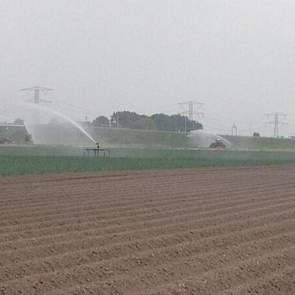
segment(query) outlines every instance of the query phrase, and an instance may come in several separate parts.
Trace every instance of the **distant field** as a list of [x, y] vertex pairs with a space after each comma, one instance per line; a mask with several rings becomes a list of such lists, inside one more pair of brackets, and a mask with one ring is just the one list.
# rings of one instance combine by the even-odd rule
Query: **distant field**
[[151, 130], [145, 130], [122, 128], [107, 128], [98, 127], [90, 129], [92, 135], [100, 141], [108, 145], [142, 145], [151, 147], [152, 146], [180, 147], [189, 147], [193, 146], [188, 137], [183, 133], [172, 132], [167, 131]]
[[242, 136], [235, 136], [223, 135], [223, 137], [230, 141], [235, 149], [246, 149], [267, 150], [295, 150], [295, 141], [294, 139], [286, 138], [276, 138], [264, 137]]
[[[157, 148], [194, 148], [197, 146], [183, 133], [167, 131], [120, 128], [90, 127], [85, 127], [95, 140], [99, 141], [103, 146], [131, 146]], [[92, 143], [78, 130], [70, 126], [50, 125], [39, 125], [34, 130], [34, 136], [36, 141], [45, 145], [51, 144], [62, 145], [88, 145]], [[295, 140], [288, 138], [272, 138], [264, 137], [242, 136], [237, 136], [221, 135], [231, 142], [233, 149], [277, 150], [295, 150]], [[9, 133], [2, 128], [0, 131], [0, 138], [10, 137], [14, 138], [16, 143], [24, 143], [25, 130], [16, 132], [12, 128]]]
[[[130, 145], [149, 146], [183, 147], [191, 146], [191, 143], [189, 139], [185, 134], [175, 132], [152, 130], [143, 130], [123, 128], [88, 127], [86, 127], [87, 131], [92, 135], [94, 139], [105, 145]], [[34, 135], [37, 141], [37, 142], [45, 144], [63, 144], [67, 145], [74, 144], [90, 144], [89, 140], [80, 132], [70, 126], [63, 128], [58, 125], [56, 126], [40, 125], [35, 130]]]
[[111, 158], [102, 159], [104, 158], [83, 157], [81, 149], [70, 147], [31, 146], [16, 147], [4, 147], [0, 148], [0, 175], [12, 175], [39, 174], [61, 172], [103, 171], [128, 170], [159, 169], [206, 167], [239, 166], [264, 165], [271, 165], [290, 164], [295, 163], [295, 152], [261, 151], [202, 150], [184, 149], [167, 149], [111, 148]]
[[[99, 127], [90, 129], [92, 135], [106, 144], [117, 145], [142, 145], [152, 147], [159, 147], [188, 148], [196, 147], [194, 143], [183, 133], [172, 132], [152, 130], [141, 130], [122, 128], [104, 128]], [[221, 135], [231, 142], [234, 149], [245, 149], [268, 150], [278, 149], [279, 150], [295, 150], [295, 140], [288, 138], [252, 137], [254, 136], [237, 136]]]

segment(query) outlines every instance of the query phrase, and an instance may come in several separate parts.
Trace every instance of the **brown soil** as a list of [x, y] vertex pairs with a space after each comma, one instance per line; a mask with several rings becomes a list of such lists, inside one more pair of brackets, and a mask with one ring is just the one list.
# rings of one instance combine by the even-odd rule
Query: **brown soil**
[[189, 294], [235, 295], [254, 294], [295, 294], [295, 167], [232, 168], [185, 170], [177, 170], [162, 172], [143, 172], [92, 174], [72, 174], [45, 176], [7, 177], [0, 180], [0, 294], [126, 294], [130, 295]]

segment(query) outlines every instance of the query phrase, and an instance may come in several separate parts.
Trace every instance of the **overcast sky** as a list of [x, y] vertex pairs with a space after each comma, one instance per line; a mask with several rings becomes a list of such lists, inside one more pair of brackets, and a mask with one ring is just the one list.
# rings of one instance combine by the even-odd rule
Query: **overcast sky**
[[295, 0], [104, 0], [0, 0], [0, 100], [4, 103], [11, 103], [21, 98], [18, 89], [35, 85], [49, 86], [56, 89], [52, 99], [64, 102], [64, 106], [77, 114], [81, 109], [81, 119], [85, 115], [93, 116], [102, 114], [109, 115], [115, 110], [129, 110], [148, 114], [156, 112], [175, 113], [179, 112], [178, 102], [192, 100], [203, 102], [205, 115], [204, 124], [207, 129], [223, 133], [229, 130], [235, 121], [240, 132], [246, 134], [250, 128], [270, 135], [271, 127], [265, 125], [266, 120], [265, 113], [278, 111], [288, 114], [288, 124], [281, 129], [284, 134], [295, 134]]

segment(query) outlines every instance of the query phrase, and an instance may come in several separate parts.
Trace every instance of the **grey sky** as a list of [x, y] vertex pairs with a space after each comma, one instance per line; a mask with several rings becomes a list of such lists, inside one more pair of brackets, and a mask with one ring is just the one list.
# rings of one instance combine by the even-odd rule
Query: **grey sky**
[[265, 113], [276, 111], [287, 112], [289, 124], [283, 130], [285, 134], [295, 134], [295, 13], [295, 0], [142, 0], [46, 0], [0, 0], [0, 79], [1, 83], [0, 98], [2, 102], [19, 100], [18, 89], [38, 84], [56, 88], [55, 98], [79, 106], [83, 111], [82, 117], [87, 113], [91, 115], [108, 114], [117, 109], [126, 109], [144, 113], [160, 112], [175, 113], [179, 111], [177, 103], [183, 100], [198, 100], [205, 103], [205, 127], [220, 132], [228, 131], [234, 121], [243, 133], [248, 133], [251, 123], [253, 129], [269, 133], [271, 129], [265, 126]]

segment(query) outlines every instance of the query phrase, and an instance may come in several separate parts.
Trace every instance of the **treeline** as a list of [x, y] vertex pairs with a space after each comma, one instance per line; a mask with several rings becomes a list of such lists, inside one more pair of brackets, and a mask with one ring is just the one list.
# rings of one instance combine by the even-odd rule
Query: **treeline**
[[161, 113], [159, 114], [154, 114], [150, 116], [138, 114], [134, 112], [124, 111], [120, 112], [114, 112], [109, 120], [106, 116], [100, 116], [95, 119], [91, 124], [97, 127], [116, 127], [120, 128], [141, 129], [157, 130], [170, 131], [182, 132], [200, 129], [204, 129], [203, 128], [202, 124], [194, 120], [190, 120], [185, 116], [177, 114], [178, 115], [169, 115]]

